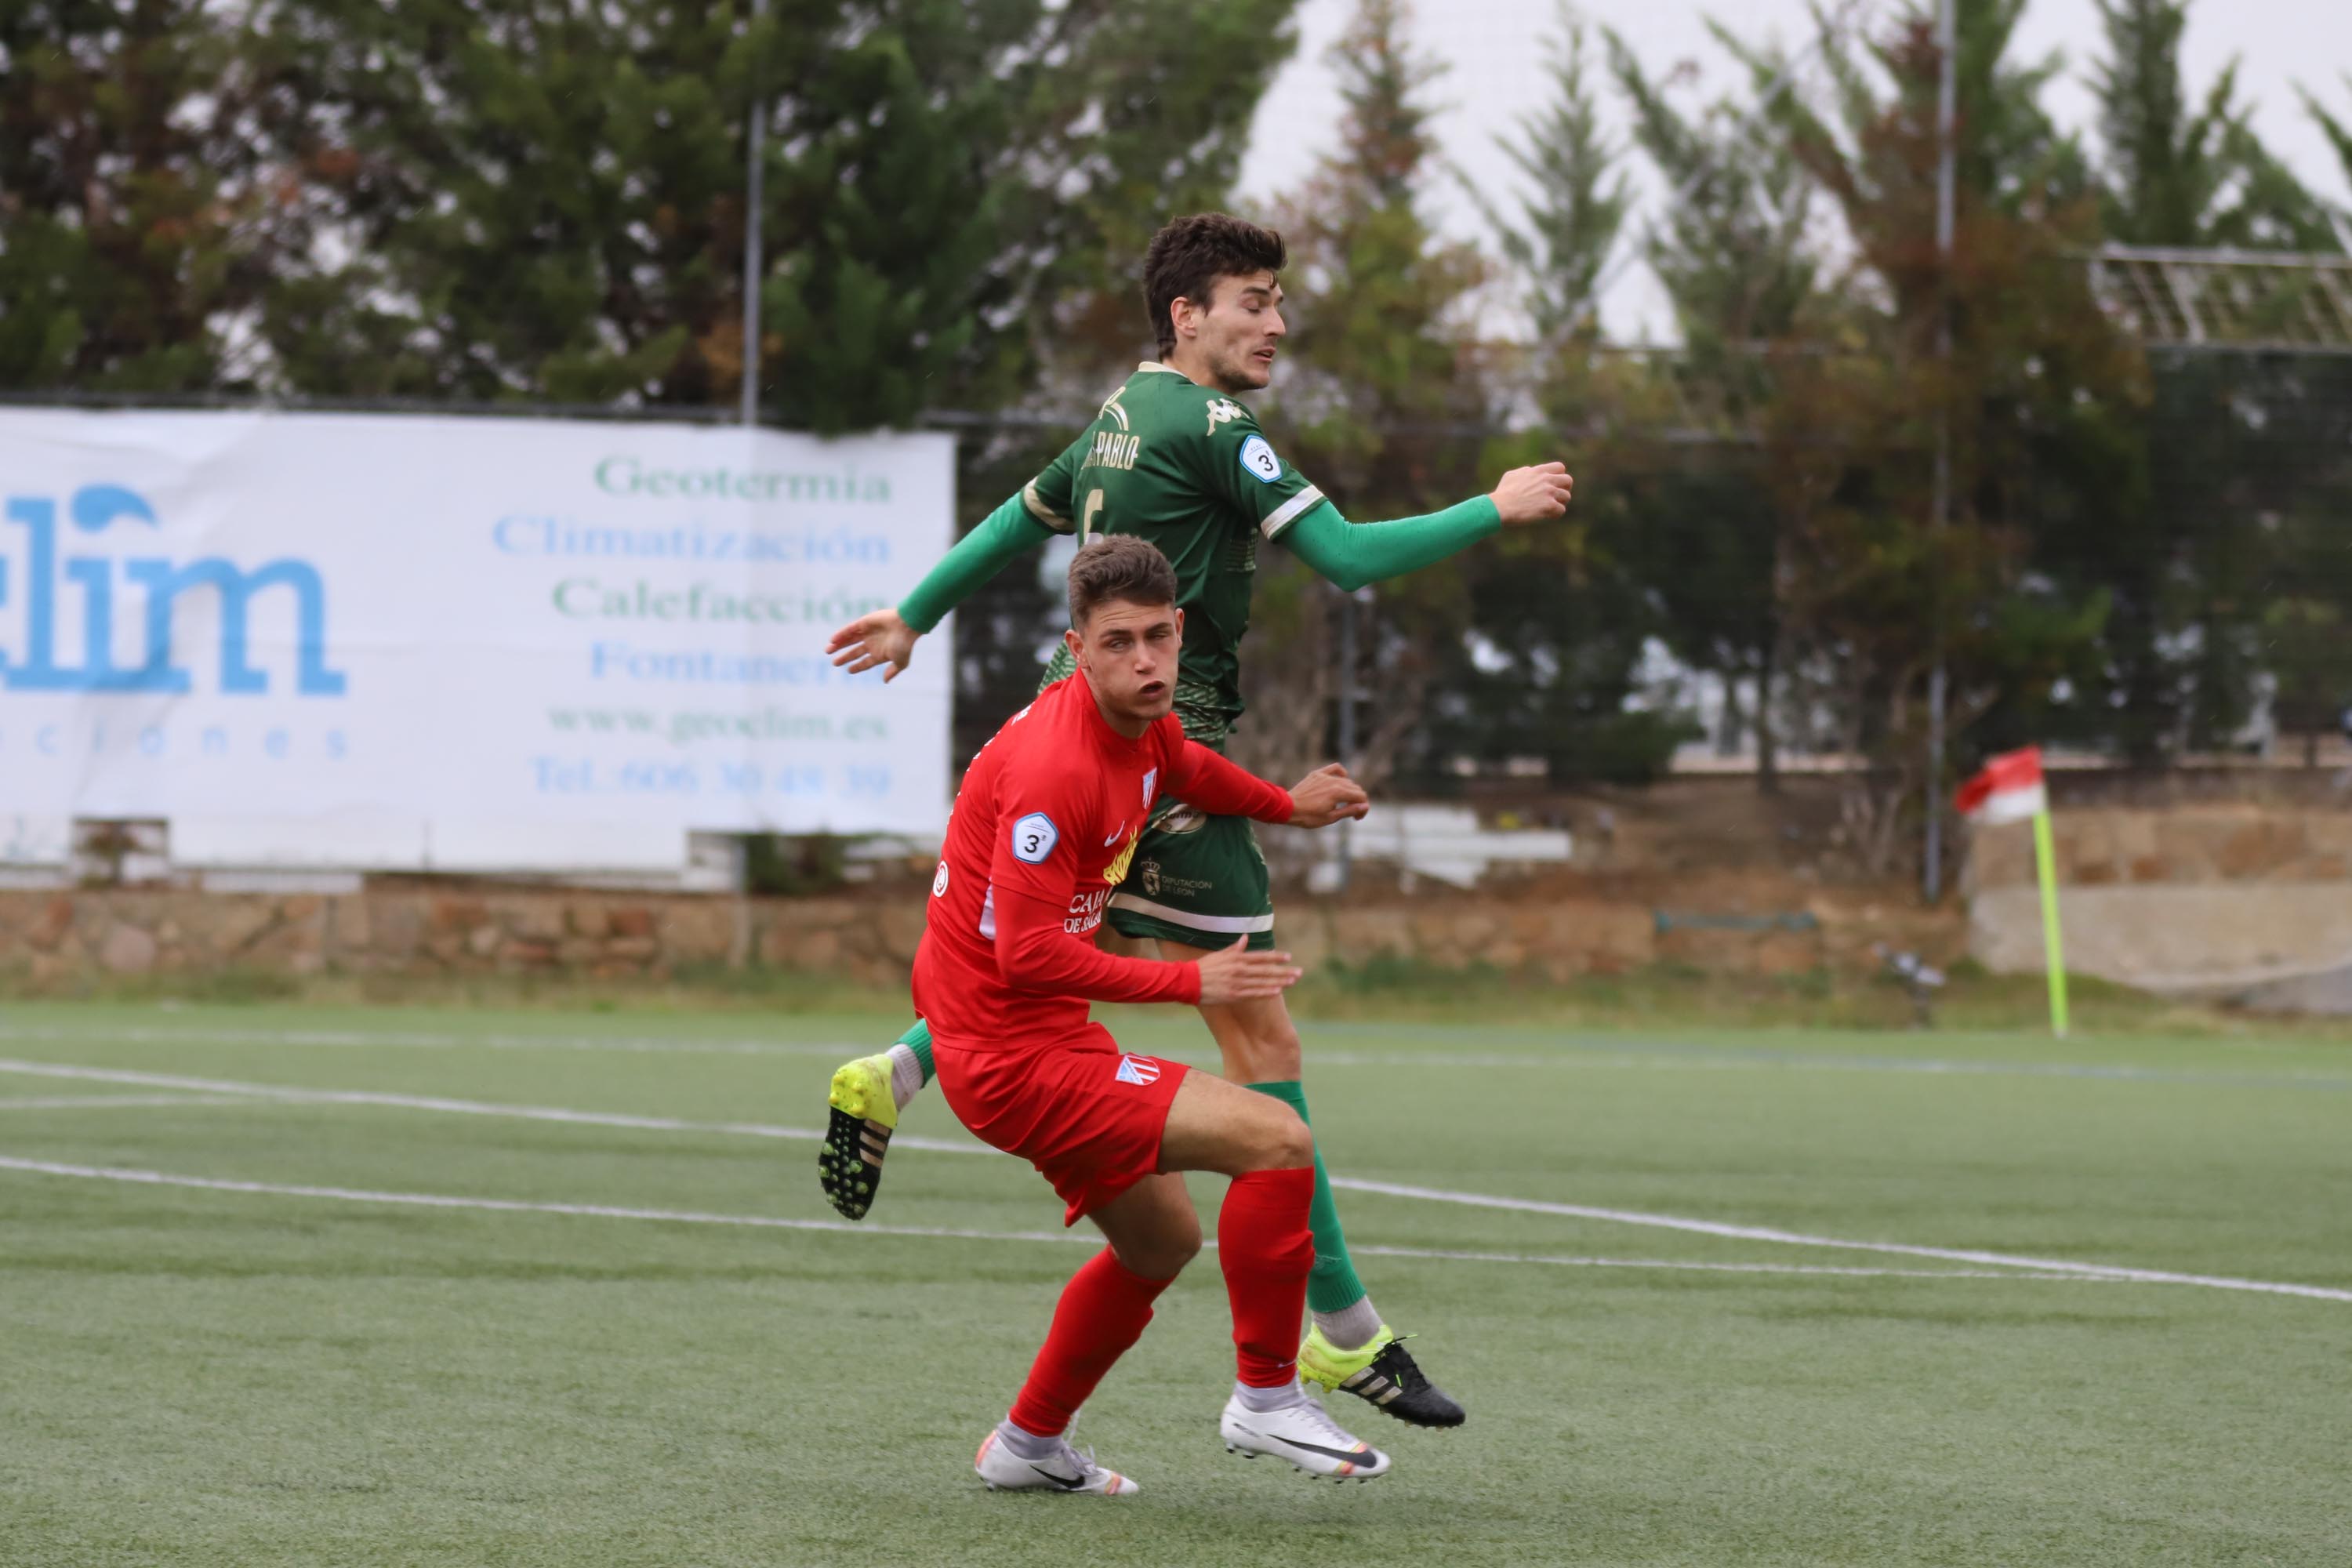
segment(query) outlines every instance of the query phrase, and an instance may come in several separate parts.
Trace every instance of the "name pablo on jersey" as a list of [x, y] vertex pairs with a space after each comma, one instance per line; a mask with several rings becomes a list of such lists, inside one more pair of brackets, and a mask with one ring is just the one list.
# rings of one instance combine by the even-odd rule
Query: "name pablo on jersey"
[[1092, 447], [1084, 466], [1129, 470], [1133, 468], [1139, 455], [1141, 437], [1108, 431], [1098, 431], [1095, 435]]

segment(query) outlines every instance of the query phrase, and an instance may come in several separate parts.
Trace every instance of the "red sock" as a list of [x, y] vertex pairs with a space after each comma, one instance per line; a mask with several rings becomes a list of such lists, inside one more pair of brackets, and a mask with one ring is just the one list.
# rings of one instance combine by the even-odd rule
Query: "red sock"
[[1234, 1179], [1221, 1210], [1217, 1237], [1220, 1262], [1228, 1286], [1240, 1382], [1255, 1387], [1278, 1387], [1294, 1379], [1308, 1279], [1316, 1257], [1308, 1216], [1314, 1191], [1314, 1170], [1306, 1167], [1248, 1173]]
[[1153, 1302], [1171, 1281], [1147, 1279], [1129, 1270], [1108, 1247], [1081, 1267], [1063, 1290], [1045, 1342], [1009, 1415], [1013, 1424], [1033, 1434], [1050, 1436], [1065, 1431], [1079, 1408], [1117, 1360], [1136, 1342], [1153, 1315]]

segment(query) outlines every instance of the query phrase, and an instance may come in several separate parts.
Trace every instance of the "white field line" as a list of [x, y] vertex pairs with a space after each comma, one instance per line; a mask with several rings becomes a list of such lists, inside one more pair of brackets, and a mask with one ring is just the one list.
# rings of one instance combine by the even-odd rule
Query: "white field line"
[[[644, 1131], [725, 1134], [798, 1141], [822, 1141], [821, 1131], [751, 1122], [705, 1122], [669, 1118], [506, 1104], [374, 1091], [318, 1089], [116, 1069], [0, 1059], [0, 1073], [109, 1082], [292, 1103], [358, 1105]], [[902, 1136], [894, 1138], [892, 1146], [939, 1152], [994, 1153], [980, 1144]]]
[[[1499, 1211], [1538, 1214], [1770, 1243], [1931, 1258], [1988, 1267], [2352, 1302], [2352, 1289], [2147, 1269], [1990, 1251], [1848, 1239], [1684, 1216], [1509, 1197], [1349, 1178], [1330, 1178], [1335, 1188]], [[822, 1138], [816, 1131], [753, 1123], [711, 1122], [363, 1091], [319, 1090], [0, 1058], [0, 1072], [125, 1083], [302, 1103], [351, 1104], [649, 1131], [731, 1134], [811, 1141]], [[898, 1137], [892, 1146], [964, 1153], [993, 1152], [982, 1145]]]
[[218, 1095], [179, 1094], [175, 1095], [132, 1095], [0, 1098], [0, 1110], [39, 1110], [110, 1109], [123, 1107], [224, 1106], [253, 1103], [250, 1097]]
[[[1994, 1061], [1681, 1047], [1654, 1051], [1612, 1050], [1575, 1044], [1549, 1051], [1507, 1052], [1363, 1051], [1318, 1044], [1309, 1045], [1308, 1059], [1318, 1068], [1624, 1069], [1685, 1071], [1825, 1071], [1914, 1076], [2019, 1077], [2142, 1084], [2312, 1089], [2352, 1089], [2352, 1077], [2296, 1071], [2235, 1073], [2112, 1065]], [[877, 1049], [882, 1042], [812, 1042], [387, 1030], [168, 1028], [140, 1026], [69, 1026], [0, 1023], [0, 1042], [56, 1043], [114, 1042], [147, 1045], [211, 1045], [370, 1048], [544, 1050], [631, 1054], [695, 1054], [842, 1059]], [[1199, 1064], [1214, 1061], [1212, 1052], [1159, 1051], [1166, 1058]]]
[[1673, 1215], [1472, 1194], [1357, 1179], [1330, 1178], [1334, 1187], [1441, 1203], [1579, 1218], [1772, 1243], [1857, 1250], [1998, 1267], [2060, 1272], [2137, 1283], [2171, 1284], [2352, 1302], [2352, 1289], [2137, 1268], [1989, 1251], [1844, 1239]]
[[[910, 1226], [596, 1205], [523, 1201], [205, 1178], [131, 1168], [100, 1167], [0, 1156], [0, 1170], [148, 1185], [444, 1209], [558, 1215], [834, 1233], [1002, 1242], [1101, 1245], [1092, 1232], [992, 1231], [948, 1227]], [[2098, 1276], [2063, 1271], [2023, 1274], [2004, 1271], [1853, 1268], [1607, 1258], [1372, 1247], [1354, 1250], [1375, 1256], [1437, 1261], [1786, 1276], [1858, 1278], [2021, 1279], [2083, 1283], [2114, 1283]]]
[[480, 1035], [430, 1031], [187, 1028], [117, 1026], [68, 1026], [0, 1023], [0, 1041], [54, 1043], [115, 1042], [145, 1045], [280, 1046], [345, 1048], [485, 1049], [541, 1049], [639, 1054], [690, 1054], [808, 1056], [844, 1059], [884, 1047], [872, 1043], [861, 1044], [492, 1033]]

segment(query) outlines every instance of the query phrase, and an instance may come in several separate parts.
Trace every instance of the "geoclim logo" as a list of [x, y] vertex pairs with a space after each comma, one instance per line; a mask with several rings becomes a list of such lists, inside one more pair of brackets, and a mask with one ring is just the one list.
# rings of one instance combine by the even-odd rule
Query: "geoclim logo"
[[[326, 589], [319, 569], [308, 561], [284, 556], [246, 568], [216, 555], [184, 561], [133, 552], [158, 521], [153, 507], [135, 490], [97, 483], [75, 490], [62, 510], [52, 497], [10, 496], [5, 504], [8, 537], [0, 538], [0, 614], [22, 606], [22, 647], [0, 647], [0, 688], [16, 691], [187, 694], [200, 673], [173, 658], [173, 623], [182, 606], [199, 592], [218, 595], [217, 690], [226, 694], [266, 695], [272, 689], [270, 673], [254, 664], [248, 631], [254, 603], [267, 593], [289, 597], [296, 626], [295, 694], [335, 698], [346, 694], [346, 676], [328, 666]], [[117, 616], [140, 626], [137, 662], [116, 663]], [[65, 647], [59, 620], [68, 605], [79, 611], [79, 648]], [[12, 578], [7, 547], [19, 536], [26, 545], [21, 580]]]

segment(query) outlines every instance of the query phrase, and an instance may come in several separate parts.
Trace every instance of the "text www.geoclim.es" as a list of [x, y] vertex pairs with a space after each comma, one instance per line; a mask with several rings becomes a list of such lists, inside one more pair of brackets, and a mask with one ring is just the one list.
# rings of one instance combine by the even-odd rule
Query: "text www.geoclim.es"
[[681, 747], [706, 741], [789, 742], [874, 742], [888, 738], [887, 720], [877, 716], [858, 715], [837, 719], [830, 715], [796, 713], [771, 707], [749, 711], [684, 710], [666, 712], [642, 710], [587, 708], [551, 708], [547, 711], [550, 727], [560, 733], [581, 735], [660, 736]]

